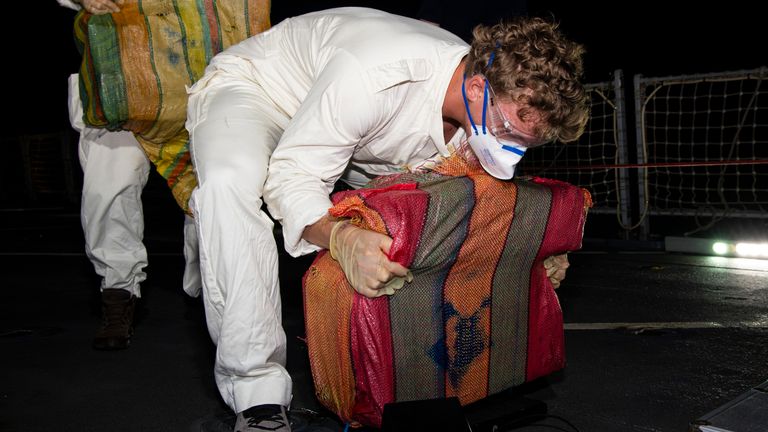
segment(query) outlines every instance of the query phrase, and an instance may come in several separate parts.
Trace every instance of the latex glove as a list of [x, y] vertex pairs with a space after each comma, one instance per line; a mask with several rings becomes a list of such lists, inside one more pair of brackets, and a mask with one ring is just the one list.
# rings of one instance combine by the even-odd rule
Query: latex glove
[[93, 14], [98, 15], [120, 12], [119, 6], [123, 4], [125, 0], [76, 0], [76, 2], [80, 3], [86, 11]]
[[398, 263], [390, 261], [387, 257], [392, 242], [391, 238], [385, 235], [357, 227], [345, 220], [335, 223], [331, 231], [330, 240], [330, 248], [331, 256], [339, 262], [351, 286], [359, 293], [370, 298], [393, 293], [407, 282], [412, 281], [412, 276], [409, 270]]
[[381, 288], [375, 296], [376, 297], [383, 295], [393, 295], [396, 291], [400, 289], [407, 283], [412, 282], [413, 278], [412, 273], [408, 270], [406, 276], [395, 276], [387, 282], [383, 288]]
[[560, 286], [560, 282], [565, 278], [566, 270], [570, 265], [566, 254], [551, 256], [545, 259], [543, 263], [546, 271], [546, 275], [552, 283], [554, 288], [556, 289]]

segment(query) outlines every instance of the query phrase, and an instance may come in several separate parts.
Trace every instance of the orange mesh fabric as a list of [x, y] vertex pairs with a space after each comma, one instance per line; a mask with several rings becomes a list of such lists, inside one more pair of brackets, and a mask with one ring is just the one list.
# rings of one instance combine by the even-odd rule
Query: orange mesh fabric
[[[335, 289], [346, 284], [346, 278], [343, 273], [338, 271], [335, 260], [320, 258], [330, 254], [323, 250], [304, 276], [304, 285], [313, 285], [314, 289], [304, 291], [305, 323], [307, 329], [312, 329], [312, 340], [322, 340], [326, 348], [310, 353], [313, 375], [318, 397], [328, 409], [340, 414], [349, 413], [351, 407], [354, 403], [354, 379], [350, 353], [349, 314], [338, 312], [351, 310], [353, 295], [353, 291]], [[348, 417], [343, 417], [346, 422], [352, 420]]]

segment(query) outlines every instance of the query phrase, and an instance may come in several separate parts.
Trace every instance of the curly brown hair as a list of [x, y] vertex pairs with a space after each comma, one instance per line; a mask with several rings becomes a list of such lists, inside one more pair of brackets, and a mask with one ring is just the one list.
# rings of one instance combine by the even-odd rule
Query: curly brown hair
[[[473, 32], [473, 40], [466, 64], [466, 76], [481, 74], [486, 77], [500, 99], [514, 101], [524, 107], [517, 112], [522, 120], [531, 115], [542, 116], [536, 133], [546, 141], [558, 140], [562, 142], [576, 141], [582, 133], [589, 116], [589, 106], [587, 94], [580, 80], [583, 74], [583, 55], [585, 51], [583, 46], [567, 39], [558, 29], [558, 25], [540, 18], [520, 17], [491, 26], [478, 25]], [[491, 67], [487, 67], [491, 53], [495, 53]]]

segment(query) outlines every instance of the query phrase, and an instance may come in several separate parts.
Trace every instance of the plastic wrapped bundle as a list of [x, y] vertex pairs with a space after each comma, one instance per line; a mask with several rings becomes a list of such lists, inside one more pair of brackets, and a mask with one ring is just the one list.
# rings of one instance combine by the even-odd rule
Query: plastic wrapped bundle
[[452, 157], [428, 172], [397, 174], [378, 178], [365, 188], [336, 194], [330, 212], [335, 216], [352, 218], [352, 223], [393, 237], [390, 258], [411, 269], [415, 279], [393, 295], [369, 299], [354, 292], [336, 261], [326, 252], [321, 252], [304, 276], [305, 321], [310, 362], [318, 400], [344, 420], [380, 428], [384, 403], [457, 396], [463, 405], [564, 368], [564, 347], [562, 310], [542, 263], [549, 256], [580, 249], [586, 215], [592, 199], [586, 190], [562, 182], [540, 178], [500, 182], [457, 155]]
[[128, 130], [134, 133], [160, 174], [166, 178], [179, 205], [187, 211], [187, 200], [196, 183], [189, 158], [188, 135], [184, 127], [187, 103], [186, 87], [201, 78], [208, 63], [214, 55], [228, 47], [269, 28], [270, 0], [125, 0], [119, 13], [94, 16], [82, 10], [75, 19], [75, 37], [83, 54], [80, 73], [84, 120], [87, 125], [115, 130]]

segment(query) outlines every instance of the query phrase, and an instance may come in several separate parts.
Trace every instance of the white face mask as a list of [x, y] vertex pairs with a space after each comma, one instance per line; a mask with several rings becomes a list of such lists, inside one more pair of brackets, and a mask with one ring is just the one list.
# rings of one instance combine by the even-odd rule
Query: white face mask
[[516, 165], [522, 158], [527, 148], [510, 141], [500, 140], [488, 132], [482, 134], [482, 129], [480, 125], [473, 125], [473, 130], [468, 139], [470, 145], [482, 166], [489, 174], [498, 179], [507, 180], [513, 178]]
[[[471, 129], [469, 133], [468, 141], [472, 149], [485, 171], [494, 177], [499, 179], [506, 180], [513, 178], [516, 165], [522, 158], [527, 148], [512, 141], [499, 139], [489, 132], [485, 124], [485, 111], [483, 117], [483, 125], [477, 125], [473, 121], [465, 91], [464, 83], [462, 83], [462, 93], [464, 98], [465, 106], [467, 112], [471, 123]], [[488, 100], [487, 81], [484, 93], [484, 112]]]

